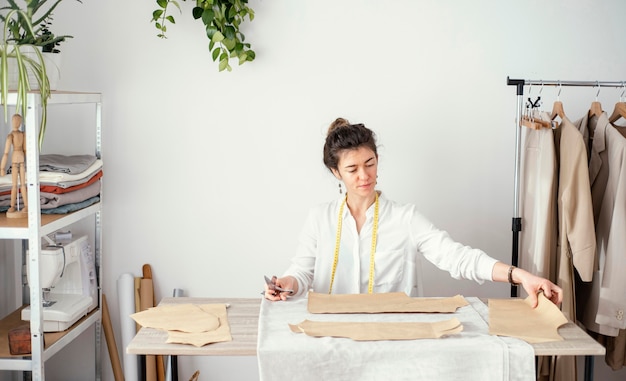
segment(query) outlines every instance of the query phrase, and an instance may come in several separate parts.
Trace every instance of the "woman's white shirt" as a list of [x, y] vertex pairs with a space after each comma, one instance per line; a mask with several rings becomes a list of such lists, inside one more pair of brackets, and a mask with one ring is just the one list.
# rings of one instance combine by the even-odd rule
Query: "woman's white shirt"
[[[375, 257], [374, 292], [404, 292], [410, 296], [419, 296], [423, 293], [420, 286], [421, 268], [420, 262], [422, 256], [441, 269], [447, 271], [456, 279], [470, 279], [479, 283], [492, 279], [492, 268], [497, 261], [482, 251], [455, 242], [446, 231], [438, 229], [410, 204], [404, 205], [388, 200], [381, 194], [379, 198], [379, 215], [377, 240]], [[309, 289], [328, 294], [333, 266], [339, 209], [344, 197], [337, 200], [319, 205], [311, 209], [299, 239], [299, 244], [291, 265], [284, 275], [294, 276], [299, 284], [298, 295], [304, 295]], [[339, 256], [332, 293], [367, 293], [370, 268], [370, 257], [374, 209], [373, 205], [366, 211], [366, 220], [359, 235], [356, 228], [356, 223], [348, 208], [344, 207]]]

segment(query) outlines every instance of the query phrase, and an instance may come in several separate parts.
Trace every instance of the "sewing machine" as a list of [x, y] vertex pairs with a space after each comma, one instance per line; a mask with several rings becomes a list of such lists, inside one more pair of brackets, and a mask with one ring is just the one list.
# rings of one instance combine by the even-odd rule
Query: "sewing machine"
[[[96, 307], [98, 303], [97, 284], [94, 255], [86, 235], [73, 240], [70, 233], [66, 233], [65, 239], [53, 240], [45, 235], [46, 242], [40, 252], [40, 284], [43, 294], [43, 332], [56, 332], [66, 330], [78, 320]], [[30, 320], [30, 306], [22, 310], [21, 316], [22, 320]], [[27, 278], [30, 284], [30, 275], [29, 266], [27, 266]], [[27, 264], [30, 257], [27, 252]]]

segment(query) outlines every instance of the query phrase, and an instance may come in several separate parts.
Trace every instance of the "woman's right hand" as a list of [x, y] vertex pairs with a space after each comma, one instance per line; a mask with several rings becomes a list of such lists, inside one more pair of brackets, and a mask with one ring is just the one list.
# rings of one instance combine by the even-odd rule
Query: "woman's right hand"
[[265, 298], [272, 301], [287, 300], [288, 296], [292, 295], [298, 292], [298, 283], [296, 279], [292, 276], [287, 276], [282, 278], [277, 278], [275, 282], [276, 286], [286, 290], [293, 290], [293, 293], [285, 292], [278, 292], [270, 289], [266, 283], [265, 285]]

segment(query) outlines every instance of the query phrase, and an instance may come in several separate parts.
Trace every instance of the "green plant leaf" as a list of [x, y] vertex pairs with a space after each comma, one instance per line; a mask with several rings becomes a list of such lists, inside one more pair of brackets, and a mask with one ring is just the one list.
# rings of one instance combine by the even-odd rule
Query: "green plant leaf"
[[244, 53], [240, 54], [238, 58], [239, 58], [239, 65], [241, 65], [247, 61], [247, 55], [244, 51]]
[[[168, 2], [168, 6], [170, 4], [175, 6], [179, 11], [179, 12], [183, 13], [182, 12], [180, 5], [177, 1], [173, 0], [169, 0]], [[186, 0], [182, 0], [184, 1]]]
[[236, 37], [236, 32], [234, 27], [232, 26], [226, 26], [224, 29], [224, 34], [227, 39], [229, 39], [234, 40]]
[[160, 9], [158, 9], [153, 12], [153, 16], [152, 21], [156, 21], [160, 18], [164, 11]]
[[229, 39], [227, 38], [222, 40], [222, 44], [230, 51], [231, 51], [234, 49], [236, 42], [234, 39]]
[[211, 9], [205, 9], [203, 13], [202, 14], [202, 20], [205, 25], [209, 25], [213, 20], [215, 16], [214, 11]]
[[157, 3], [160, 7], [165, 9], [167, 6], [169, 2], [168, 0], [158, 0], [156, 1]]
[[229, 66], [228, 63], [228, 59], [221, 59], [219, 63], [219, 70], [220, 72], [224, 70]]
[[229, 20], [231, 20], [235, 18], [237, 16], [238, 12], [236, 7], [234, 6], [232, 6], [228, 8], [228, 16]]
[[196, 20], [201, 18], [204, 12], [204, 9], [200, 7], [194, 7], [192, 10], [192, 15], [195, 20], [196, 18]]
[[212, 50], [212, 58], [214, 62], [216, 61], [219, 55], [220, 51], [220, 49], [219, 48]]
[[223, 35], [220, 31], [216, 31], [213, 35], [211, 39], [211, 41], [216, 42], [220, 42], [224, 40], [224, 36]]
[[[211, 40], [211, 44], [213, 44], [216, 42], [212, 40], [214, 35], [218, 30], [213, 26], [211, 26], [206, 28], [207, 37]], [[212, 49], [212, 48], [213, 47], [209, 48]]]

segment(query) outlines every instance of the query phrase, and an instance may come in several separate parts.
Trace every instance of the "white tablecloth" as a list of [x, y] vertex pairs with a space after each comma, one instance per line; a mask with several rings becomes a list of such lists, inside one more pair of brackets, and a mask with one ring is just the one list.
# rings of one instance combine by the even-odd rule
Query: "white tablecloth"
[[[532, 347], [524, 341], [512, 338], [488, 335], [488, 307], [477, 298], [466, 298], [471, 305], [459, 309], [452, 314], [309, 314], [306, 307], [307, 298], [300, 298], [282, 302], [272, 302], [265, 300], [261, 303], [258, 338], [258, 362], [261, 381], [312, 380], [360, 380], [463, 380], [498, 381], [509, 380], [530, 381], [535, 379], [534, 354]], [[427, 322], [446, 320], [454, 317], [458, 318], [465, 328], [461, 333], [438, 339], [357, 342], [350, 339], [329, 337], [317, 338], [291, 332], [288, 325], [298, 323], [305, 319], [316, 321], [372, 321], [389, 322], [404, 321]]]

